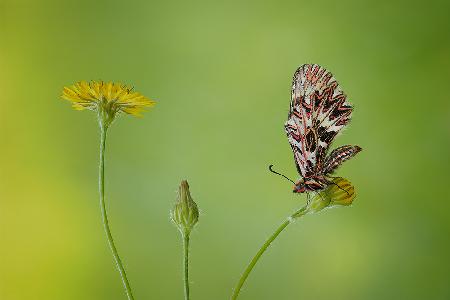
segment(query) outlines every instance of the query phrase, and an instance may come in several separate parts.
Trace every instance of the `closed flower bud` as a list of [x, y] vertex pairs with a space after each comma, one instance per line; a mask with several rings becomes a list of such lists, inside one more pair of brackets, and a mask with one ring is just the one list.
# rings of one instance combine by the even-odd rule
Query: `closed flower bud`
[[191, 231], [195, 225], [198, 221], [199, 216], [199, 212], [198, 208], [196, 204], [193, 200], [190, 194], [188, 181], [183, 180], [179, 187], [178, 197], [174, 207], [171, 212], [171, 216], [172, 220], [179, 229], [182, 232], [180, 233], [189, 235]]
[[314, 196], [314, 197], [310, 202], [308, 206], [308, 212], [316, 212], [320, 211], [325, 208], [329, 207], [342, 206], [347, 206], [351, 205], [353, 201], [356, 196], [354, 188], [349, 181], [344, 178], [340, 177], [335, 177], [332, 181], [326, 188]]

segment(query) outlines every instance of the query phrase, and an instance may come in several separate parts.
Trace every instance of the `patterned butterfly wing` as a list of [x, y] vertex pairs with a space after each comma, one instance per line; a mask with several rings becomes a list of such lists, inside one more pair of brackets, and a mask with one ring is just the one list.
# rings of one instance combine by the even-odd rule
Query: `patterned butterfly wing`
[[341, 129], [347, 125], [350, 120], [352, 111], [352, 106], [346, 100], [346, 96], [341, 90], [333, 75], [325, 69], [315, 64], [305, 64], [297, 69], [293, 78], [290, 108], [287, 122], [285, 124], [285, 128], [289, 142], [292, 148], [298, 171], [303, 178], [312, 176], [322, 173], [322, 168], [328, 148]]
[[329, 174], [336, 170], [343, 162], [348, 160], [354, 156], [362, 150], [361, 147], [357, 146], [348, 145], [344, 145], [333, 150], [326, 158], [323, 165], [323, 174]]

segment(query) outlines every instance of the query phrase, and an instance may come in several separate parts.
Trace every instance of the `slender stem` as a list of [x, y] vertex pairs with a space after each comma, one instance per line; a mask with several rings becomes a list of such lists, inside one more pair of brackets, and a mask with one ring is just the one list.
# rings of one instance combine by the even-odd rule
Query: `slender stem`
[[237, 299], [241, 289], [249, 275], [260, 258], [263, 254], [268, 248], [271, 244], [286, 227], [294, 221], [294, 219], [298, 218], [302, 216], [307, 213], [307, 206], [304, 206], [293, 214], [277, 228], [275, 232], [271, 235], [261, 247], [249, 264], [243, 273], [234, 290], [234, 292], [231, 298], [233, 300]]
[[189, 282], [189, 243], [190, 239], [189, 237], [189, 233], [185, 234], [184, 233], [183, 236], [184, 257], [184, 284], [185, 300], [189, 300], [190, 299]]
[[109, 223], [105, 204], [104, 189], [105, 191], [104, 176], [104, 157], [106, 140], [107, 132], [107, 127], [101, 126], [100, 156], [99, 173], [99, 185], [100, 203], [103, 223], [105, 232], [107, 236], [108, 242], [115, 261], [116, 265], [121, 277], [127, 296], [129, 300], [133, 300], [134, 299], [130, 285], [128, 281], [126, 273], [116, 248], [114, 242], [109, 226]]

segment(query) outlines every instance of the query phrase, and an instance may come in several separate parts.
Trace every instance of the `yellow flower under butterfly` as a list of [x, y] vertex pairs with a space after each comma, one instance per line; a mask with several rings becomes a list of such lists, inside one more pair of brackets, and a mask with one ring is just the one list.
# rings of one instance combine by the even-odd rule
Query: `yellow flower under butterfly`
[[109, 82], [109, 83], [93, 81], [89, 82], [84, 81], [80, 81], [69, 87], [64, 87], [63, 91], [62, 98], [68, 100], [72, 103], [72, 107], [77, 110], [82, 110], [87, 109], [97, 111], [101, 119], [105, 125], [109, 125], [114, 119], [117, 114], [122, 112], [139, 117], [145, 108], [154, 106], [155, 102], [149, 99], [125, 85]]
[[339, 206], [347, 206], [351, 205], [356, 196], [354, 187], [351, 182], [344, 178], [340, 177], [335, 177], [327, 187], [315, 195], [308, 204], [308, 212], [317, 212], [325, 208], [329, 208]]

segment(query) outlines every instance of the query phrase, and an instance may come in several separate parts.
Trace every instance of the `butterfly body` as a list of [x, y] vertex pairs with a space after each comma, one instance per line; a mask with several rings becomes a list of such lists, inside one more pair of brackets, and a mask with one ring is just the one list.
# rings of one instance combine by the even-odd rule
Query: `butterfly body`
[[322, 176], [314, 176], [312, 177], [302, 178], [298, 181], [296, 183], [293, 191], [296, 193], [301, 193], [309, 191], [317, 191], [323, 189], [328, 184], [328, 180]]
[[294, 187], [294, 192], [300, 193], [320, 190], [331, 184], [331, 175], [341, 164], [362, 150], [359, 146], [346, 145], [335, 149], [327, 155], [330, 146], [336, 136], [350, 121], [353, 108], [350, 103], [346, 100], [346, 96], [341, 90], [333, 75], [324, 68], [315, 64], [305, 64], [297, 69], [293, 78], [290, 108], [288, 118], [285, 124], [285, 130], [294, 155], [297, 169], [301, 177]]

